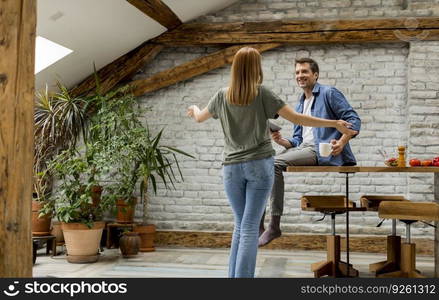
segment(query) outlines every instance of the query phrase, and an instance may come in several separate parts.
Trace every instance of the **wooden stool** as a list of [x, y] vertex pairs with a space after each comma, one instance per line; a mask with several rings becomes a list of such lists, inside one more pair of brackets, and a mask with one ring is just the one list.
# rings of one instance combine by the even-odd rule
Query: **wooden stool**
[[411, 242], [410, 229], [411, 223], [422, 220], [423, 221], [439, 221], [439, 204], [431, 202], [392, 201], [384, 201], [380, 203], [378, 211], [381, 218], [394, 219], [398, 219], [406, 224], [406, 240], [401, 247], [401, 256], [400, 269], [392, 272], [379, 275], [378, 277], [410, 277], [408, 278], [425, 277], [416, 270], [416, 245]]
[[41, 240], [46, 241], [46, 254], [49, 254], [51, 251], [52, 253], [51, 257], [52, 256], [56, 256], [57, 254], [57, 248], [56, 237], [52, 235], [47, 235], [45, 236], [33, 236], [32, 239], [33, 242], [36, 242]]
[[[370, 272], [375, 272], [376, 276], [387, 273], [396, 271], [400, 269], [401, 253], [401, 237], [396, 235], [396, 219], [392, 219], [392, 234], [387, 236], [387, 260], [375, 263], [369, 265]], [[365, 195], [360, 198], [361, 206], [366, 208], [368, 212], [369, 211], [374, 211], [378, 212], [378, 207], [382, 201], [409, 201], [403, 197], [405, 196], [389, 195]]]
[[348, 209], [351, 211], [365, 211], [365, 208], [357, 208], [353, 202], [349, 200], [349, 208], [345, 208], [345, 196], [303, 196], [301, 199], [301, 208], [305, 211], [317, 211], [322, 213], [331, 215], [332, 234], [327, 236], [327, 260], [311, 264], [311, 269], [314, 273], [314, 277], [317, 278], [324, 276], [337, 277], [358, 277], [358, 270], [354, 269], [352, 265], [340, 260], [340, 236], [335, 234], [335, 215], [343, 213]]

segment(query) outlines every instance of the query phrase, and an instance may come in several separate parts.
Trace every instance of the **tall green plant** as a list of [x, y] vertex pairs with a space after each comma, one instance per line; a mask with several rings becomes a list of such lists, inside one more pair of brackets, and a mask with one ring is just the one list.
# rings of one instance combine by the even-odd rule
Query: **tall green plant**
[[[66, 222], [80, 222], [90, 226], [93, 221], [100, 220], [104, 209], [110, 210], [113, 205], [111, 199], [103, 198], [100, 205], [93, 205], [91, 195], [93, 188], [101, 185], [101, 178], [109, 172], [111, 160], [107, 160], [112, 150], [108, 148], [108, 142], [113, 135], [117, 135], [119, 131], [120, 114], [133, 104], [134, 98], [127, 93], [127, 88], [123, 87], [103, 95], [98, 92], [79, 98], [71, 98], [67, 89], [60, 85], [60, 92], [47, 99], [54, 101], [54, 120], [61, 124], [54, 131], [66, 138], [65, 142], [61, 140], [45, 173], [53, 175], [58, 179], [59, 184], [50, 197], [50, 203], [45, 207], [46, 211], [53, 210], [56, 217], [60, 220]], [[84, 139], [80, 149], [77, 144], [80, 136]], [[72, 125], [77, 123], [77, 127]]]
[[195, 158], [195, 157], [179, 149], [161, 144], [161, 140], [163, 129], [155, 136], [151, 137], [149, 130], [147, 128], [144, 135], [145, 139], [136, 152], [138, 154], [138, 158], [136, 162], [138, 165], [137, 175], [140, 182], [140, 194], [143, 201], [143, 224], [147, 224], [148, 187], [151, 182], [155, 195], [157, 192], [157, 179], [160, 179], [164, 184], [167, 190], [171, 184], [174, 189], [175, 187], [174, 183], [177, 178], [174, 168], [176, 167], [179, 176], [183, 181], [183, 177], [176, 154], [180, 154], [188, 157]]
[[44, 180], [40, 180], [41, 173], [46, 171], [48, 162], [60, 152], [66, 149], [75, 148], [78, 141], [81, 135], [85, 137], [87, 130], [87, 111], [89, 103], [86, 98], [78, 97], [71, 97], [67, 88], [59, 82], [57, 82], [58, 92], [54, 93], [50, 93], [46, 84], [45, 89], [36, 93], [36, 102], [34, 114], [35, 137], [34, 150], [34, 191], [38, 195], [37, 199], [42, 199], [43, 194], [40, 191], [47, 193], [51, 185], [51, 177], [46, 173]]
[[53, 93], [49, 93], [47, 85], [44, 91], [37, 92], [36, 97], [36, 102], [34, 115], [35, 131], [36, 140], [45, 152], [41, 152], [42, 154], [47, 153], [54, 153], [48, 150], [75, 148], [81, 134], [86, 137], [87, 125], [87, 112], [89, 103], [89, 99], [81, 97], [71, 97], [67, 88], [61, 82], [56, 82], [59, 92]]
[[95, 122], [90, 131], [106, 141], [105, 148], [107, 160], [113, 168], [111, 177], [114, 182], [105, 189], [110, 192], [105, 197], [111, 197], [114, 201], [119, 198], [131, 200], [137, 188], [143, 202], [144, 211], [143, 216], [145, 224], [147, 219], [147, 194], [150, 184], [156, 194], [158, 181], [164, 182], [165, 188], [175, 187], [174, 182], [179, 178], [183, 180], [183, 176], [179, 164], [177, 154], [195, 158], [191, 155], [174, 147], [162, 145], [163, 128], [157, 135], [152, 135], [147, 125], [143, 125], [139, 120], [144, 112], [138, 105], [134, 96], [127, 90], [123, 90], [124, 97], [108, 102], [101, 106], [101, 110], [96, 115], [96, 119], [100, 122]]

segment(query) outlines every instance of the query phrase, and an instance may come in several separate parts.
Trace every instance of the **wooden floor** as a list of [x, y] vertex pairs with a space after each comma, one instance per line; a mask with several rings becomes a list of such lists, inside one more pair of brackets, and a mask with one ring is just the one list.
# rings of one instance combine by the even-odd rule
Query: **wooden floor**
[[[40, 248], [33, 270], [33, 277], [67, 277], [80, 278], [84, 277], [149, 278], [157, 277], [162, 278], [172, 277], [177, 278], [202, 278], [213, 277], [218, 278], [227, 277], [228, 249], [188, 248], [156, 248], [156, 252], [140, 253], [137, 257], [128, 259], [122, 258], [118, 249], [105, 249], [101, 254], [98, 262], [91, 264], [72, 264], [67, 262], [64, 253], [54, 257], [47, 256], [44, 251]], [[313, 277], [310, 267], [311, 263], [326, 259], [326, 253], [317, 251], [289, 250], [276, 250], [260, 249], [258, 253], [256, 273], [256, 277], [275, 278], [302, 278]], [[373, 253], [354, 253], [350, 252], [350, 262], [360, 271], [360, 277], [374, 277], [368, 270], [368, 264], [385, 259], [384, 255]], [[430, 256], [417, 256], [417, 269], [428, 277], [432, 277], [434, 273], [434, 258]], [[61, 247], [57, 248], [61, 251]]]

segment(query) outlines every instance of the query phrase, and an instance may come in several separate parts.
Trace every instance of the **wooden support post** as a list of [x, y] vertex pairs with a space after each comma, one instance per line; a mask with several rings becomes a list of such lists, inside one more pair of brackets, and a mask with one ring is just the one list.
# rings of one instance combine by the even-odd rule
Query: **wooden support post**
[[36, 0], [1, 0], [0, 5], [0, 117], [0, 277], [32, 277], [32, 271], [31, 209], [32, 185], [33, 144], [34, 80], [34, 62], [36, 23]]
[[332, 236], [334, 235], [328, 235], [327, 238], [327, 261], [331, 261], [332, 263], [332, 276], [335, 277], [339, 277], [336, 275], [339, 275], [338, 269], [340, 260], [340, 236], [338, 235]]
[[416, 245], [411, 243], [403, 243], [401, 247], [401, 271], [404, 273], [409, 273], [416, 270], [416, 258], [415, 253]]

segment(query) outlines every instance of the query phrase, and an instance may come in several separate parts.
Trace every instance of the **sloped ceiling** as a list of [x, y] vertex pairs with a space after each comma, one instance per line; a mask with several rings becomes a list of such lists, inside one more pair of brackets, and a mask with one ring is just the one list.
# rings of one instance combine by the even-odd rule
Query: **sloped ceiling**
[[[36, 74], [36, 89], [42, 89], [47, 82], [52, 87], [58, 78], [66, 87], [71, 87], [78, 83], [93, 72], [93, 62], [98, 70], [99, 69], [142, 43], [163, 33], [167, 29], [124, 0], [38, 0], [37, 7], [37, 34], [74, 51], [64, 58]], [[223, 9], [238, 0], [162, 0], [180, 19], [184, 23], [199, 17]]]

